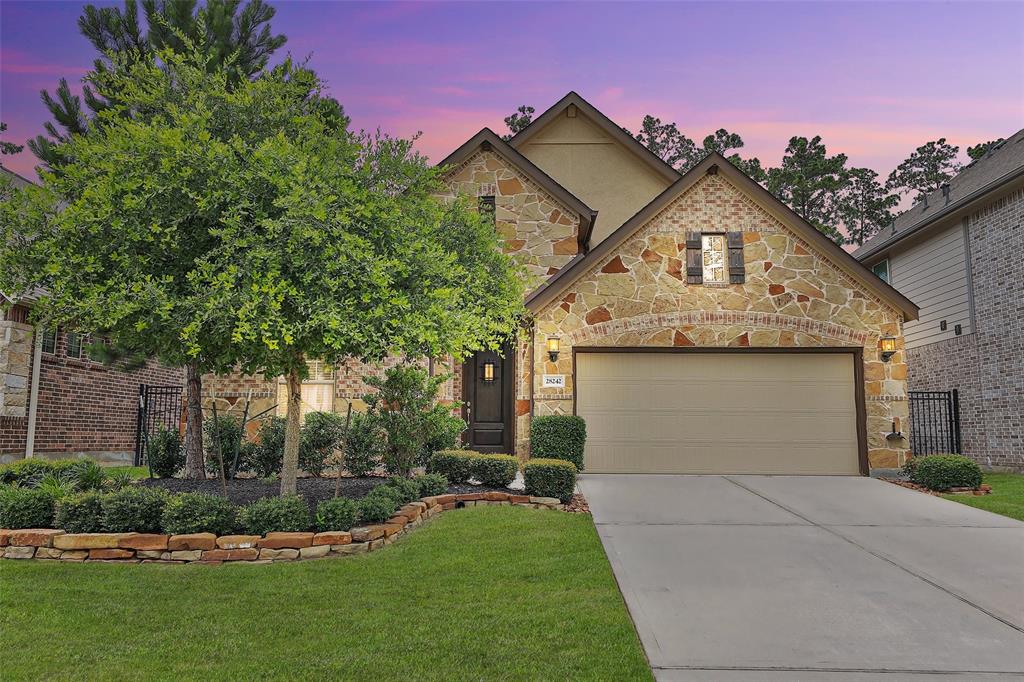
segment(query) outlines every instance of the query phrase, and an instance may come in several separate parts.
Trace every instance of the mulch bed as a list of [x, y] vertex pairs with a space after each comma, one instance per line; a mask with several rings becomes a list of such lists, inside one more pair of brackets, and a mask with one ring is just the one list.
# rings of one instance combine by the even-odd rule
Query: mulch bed
[[950, 494], [972, 495], [979, 496], [991, 493], [991, 486], [983, 483], [978, 489], [966, 488], [955, 488], [945, 491], [935, 491], [918, 484], [913, 483], [907, 480], [884, 477], [879, 477], [885, 481], [903, 487], [919, 491], [934, 496], [940, 496]]
[[[233, 504], [246, 505], [259, 499], [278, 496], [280, 492], [280, 482], [252, 478], [227, 480], [227, 497]], [[175, 493], [197, 492], [221, 496], [221, 482], [216, 479], [199, 480], [174, 478], [162, 479], [141, 479], [140, 484], [147, 486], [161, 487]], [[313, 513], [318, 502], [334, 497], [336, 478], [300, 478], [297, 482], [298, 493], [306, 500]], [[387, 477], [364, 477], [360, 478], [341, 478], [340, 496], [356, 499], [364, 498], [373, 488], [386, 483]], [[522, 495], [522, 491], [468, 484], [449, 485], [448, 492], [454, 494], [496, 491]]]

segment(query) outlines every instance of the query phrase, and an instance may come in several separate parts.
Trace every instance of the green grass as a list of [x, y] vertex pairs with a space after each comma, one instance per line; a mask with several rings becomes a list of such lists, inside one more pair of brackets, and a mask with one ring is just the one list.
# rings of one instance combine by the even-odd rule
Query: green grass
[[125, 471], [129, 472], [134, 479], [149, 478], [149, 471], [147, 466], [114, 466], [112, 467], [104, 467], [104, 472], [108, 475]]
[[392, 545], [366, 556], [268, 565], [189, 566], [82, 564], [0, 561], [0, 668], [7, 679], [70, 677], [94, 679], [242, 679], [273, 678], [408, 680], [557, 680], [568, 679], [651, 680], [651, 674], [589, 516], [507, 507], [489, 507], [446, 513]]
[[1000, 473], [986, 473], [984, 477], [984, 482], [990, 484], [992, 488], [991, 494], [982, 496], [956, 495], [942, 495], [947, 499], [1019, 520], [1024, 521], [1024, 474]]

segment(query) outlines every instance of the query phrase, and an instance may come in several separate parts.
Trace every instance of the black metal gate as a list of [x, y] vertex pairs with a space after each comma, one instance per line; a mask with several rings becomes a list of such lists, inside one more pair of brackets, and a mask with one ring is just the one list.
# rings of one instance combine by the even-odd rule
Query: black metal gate
[[173, 385], [150, 385], [140, 384], [139, 389], [137, 415], [136, 442], [134, 460], [135, 466], [143, 466], [148, 442], [159, 427], [178, 432], [180, 424], [182, 405], [182, 387]]
[[958, 391], [908, 391], [911, 423], [911, 453], [918, 456], [940, 453], [948, 453], [961, 454], [960, 412]]

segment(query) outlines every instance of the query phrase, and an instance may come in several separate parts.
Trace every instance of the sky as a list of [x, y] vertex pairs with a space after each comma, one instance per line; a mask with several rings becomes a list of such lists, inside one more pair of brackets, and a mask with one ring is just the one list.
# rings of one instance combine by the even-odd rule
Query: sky
[[[850, 2], [586, 3], [582, 2], [386, 3], [269, 0], [278, 10], [271, 27], [289, 38], [279, 55], [307, 57], [357, 126], [407, 137], [421, 131], [418, 148], [436, 162], [485, 126], [504, 133], [503, 118], [523, 103], [536, 107], [538, 114], [573, 89], [618, 123], [635, 131], [646, 113], [677, 123], [683, 132], [698, 140], [721, 126], [740, 134], [746, 142], [743, 156], [758, 156], [767, 166], [779, 163], [789, 137], [821, 135], [830, 152], [844, 152], [853, 165], [872, 167], [884, 177], [917, 146], [943, 136], [961, 147], [1010, 135], [1024, 126], [1024, 2]], [[77, 88], [95, 56], [92, 46], [78, 33], [76, 23], [84, 2], [0, 0], [0, 119], [10, 125], [4, 139], [19, 143], [40, 133], [49, 116], [38, 95], [64, 75]], [[36, 161], [27, 148], [21, 154], [0, 159], [5, 166], [31, 178]]]

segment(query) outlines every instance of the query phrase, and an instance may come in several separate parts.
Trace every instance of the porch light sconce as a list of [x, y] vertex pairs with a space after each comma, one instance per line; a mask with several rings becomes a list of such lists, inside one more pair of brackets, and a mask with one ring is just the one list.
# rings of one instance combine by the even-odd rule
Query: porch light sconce
[[551, 362], [556, 362], [558, 358], [560, 349], [560, 339], [556, 336], [551, 336], [547, 338], [546, 346], [549, 358]]
[[494, 361], [489, 360], [483, 363], [483, 382], [493, 382], [495, 379], [495, 373], [496, 365]]
[[879, 341], [879, 347], [881, 354], [881, 358], [883, 362], [888, 362], [895, 353], [896, 351], [896, 338], [892, 336], [882, 336]]

